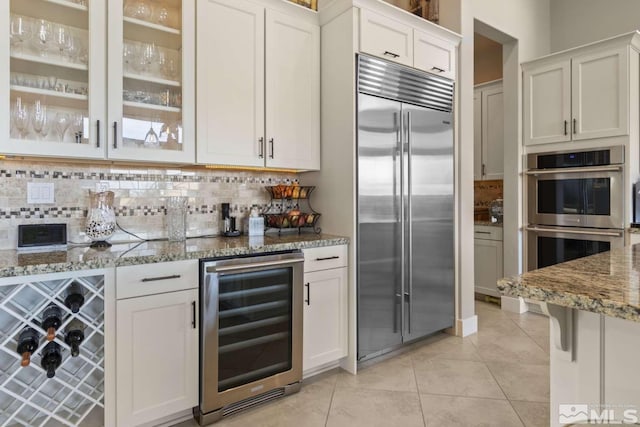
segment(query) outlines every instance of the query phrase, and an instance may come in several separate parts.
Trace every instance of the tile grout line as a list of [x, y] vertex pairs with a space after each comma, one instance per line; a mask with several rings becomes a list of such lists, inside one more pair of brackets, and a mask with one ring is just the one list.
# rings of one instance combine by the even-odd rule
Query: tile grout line
[[422, 403], [421, 395], [416, 373], [415, 368], [414, 358], [411, 356], [409, 356], [410, 362], [416, 388], [416, 391], [420, 407], [420, 411], [422, 415], [423, 423], [424, 427], [427, 427], [426, 417]]
[[340, 377], [336, 376], [336, 380], [333, 385], [330, 401], [327, 411], [325, 419], [325, 427], [327, 427], [331, 409], [332, 409], [333, 402], [336, 389], [339, 378]]

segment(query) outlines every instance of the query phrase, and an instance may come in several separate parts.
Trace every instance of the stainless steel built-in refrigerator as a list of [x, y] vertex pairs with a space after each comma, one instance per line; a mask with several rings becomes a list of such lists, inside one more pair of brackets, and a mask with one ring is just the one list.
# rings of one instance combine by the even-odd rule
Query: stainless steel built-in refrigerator
[[453, 81], [364, 55], [358, 55], [358, 198], [357, 262], [358, 310], [358, 360], [374, 357], [406, 343], [453, 326], [454, 322], [454, 202], [453, 181], [454, 177], [453, 140]]

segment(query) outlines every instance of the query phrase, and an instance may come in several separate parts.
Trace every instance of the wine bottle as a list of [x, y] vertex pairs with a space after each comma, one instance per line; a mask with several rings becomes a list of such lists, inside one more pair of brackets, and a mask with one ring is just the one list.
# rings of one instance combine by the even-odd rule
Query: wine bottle
[[62, 349], [60, 345], [54, 341], [52, 341], [45, 346], [41, 352], [41, 366], [47, 373], [47, 378], [54, 378], [56, 369], [61, 365], [62, 359]]
[[21, 366], [24, 367], [29, 366], [30, 362], [31, 355], [36, 351], [39, 345], [40, 336], [36, 330], [32, 328], [27, 326], [21, 332], [18, 339], [17, 351], [22, 357]]
[[42, 319], [42, 325], [43, 329], [47, 332], [47, 340], [52, 342], [55, 338], [56, 332], [60, 326], [62, 322], [62, 313], [61, 308], [54, 304], [50, 304], [43, 312]]
[[80, 350], [80, 345], [83, 341], [85, 337], [84, 332], [85, 326], [82, 321], [77, 319], [73, 319], [65, 328], [65, 343], [71, 347], [71, 356], [76, 358], [79, 354]]
[[67, 288], [65, 294], [65, 298], [64, 303], [74, 314], [79, 312], [80, 308], [84, 303], [85, 301], [83, 289], [83, 286], [77, 282], [73, 281]]

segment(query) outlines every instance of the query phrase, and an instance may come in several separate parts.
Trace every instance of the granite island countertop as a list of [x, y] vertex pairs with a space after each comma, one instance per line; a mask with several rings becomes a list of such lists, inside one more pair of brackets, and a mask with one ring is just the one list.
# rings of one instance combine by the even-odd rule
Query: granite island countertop
[[528, 298], [534, 300], [629, 320], [640, 322], [640, 244], [625, 247], [528, 272], [518, 276], [504, 278], [498, 281], [497, 288], [503, 295]]
[[162, 262], [249, 254], [347, 244], [348, 238], [325, 234], [297, 233], [295, 234], [266, 234], [264, 238], [243, 236], [230, 238], [220, 237], [190, 238], [183, 242], [155, 241], [137, 241], [115, 244], [105, 250], [98, 250], [87, 247], [71, 247], [67, 250], [51, 252], [22, 253], [15, 250], [0, 250], [0, 277], [11, 277], [59, 272], [109, 268], [112, 267]]

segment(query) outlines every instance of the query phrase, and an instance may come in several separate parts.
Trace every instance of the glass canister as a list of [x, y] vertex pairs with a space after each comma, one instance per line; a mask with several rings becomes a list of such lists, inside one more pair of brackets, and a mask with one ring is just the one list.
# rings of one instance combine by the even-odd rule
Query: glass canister
[[184, 241], [186, 237], [187, 214], [188, 198], [181, 196], [173, 196], [166, 199], [166, 207], [167, 235], [169, 241]]
[[495, 199], [490, 203], [489, 210], [491, 222], [501, 224], [503, 221], [503, 199]]
[[110, 191], [96, 192], [90, 190], [90, 204], [85, 231], [87, 236], [92, 240], [91, 247], [98, 248], [110, 247], [112, 245], [105, 240], [115, 234], [116, 224], [116, 220], [113, 206], [114, 202], [114, 192]]

